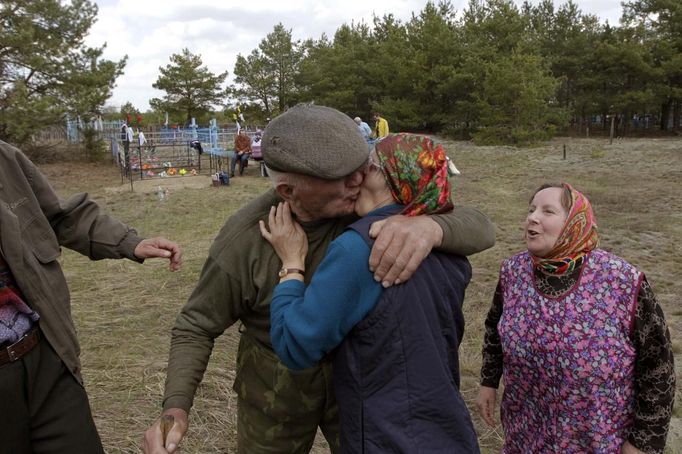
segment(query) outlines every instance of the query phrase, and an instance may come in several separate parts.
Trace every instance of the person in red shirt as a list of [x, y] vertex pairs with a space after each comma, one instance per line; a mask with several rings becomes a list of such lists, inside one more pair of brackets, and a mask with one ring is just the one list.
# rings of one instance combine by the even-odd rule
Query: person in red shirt
[[230, 176], [235, 177], [235, 170], [237, 162], [239, 162], [239, 175], [243, 175], [244, 169], [247, 167], [249, 158], [251, 153], [251, 140], [245, 132], [242, 129], [235, 137], [234, 155], [231, 159], [230, 168]]

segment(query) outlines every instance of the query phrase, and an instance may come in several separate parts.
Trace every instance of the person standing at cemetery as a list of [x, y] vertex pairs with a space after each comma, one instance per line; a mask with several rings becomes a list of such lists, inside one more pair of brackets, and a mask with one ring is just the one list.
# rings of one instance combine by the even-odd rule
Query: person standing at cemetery
[[[134, 139], [134, 129], [129, 123], [126, 128], [126, 139], [127, 145], [126, 150], [129, 150], [130, 144], [132, 144]], [[129, 156], [126, 157], [126, 162], [129, 163], [129, 159], [128, 161]]]
[[147, 141], [143, 132], [141, 128], [138, 128], [138, 132], [137, 130], [138, 136], [138, 151], [140, 151], [141, 153], [142, 148], [147, 142]]
[[381, 139], [389, 135], [389, 126], [387, 121], [379, 115], [381, 113], [375, 112], [373, 116], [373, 120], [375, 121], [375, 125], [373, 133], [373, 137], [377, 139]]
[[64, 200], [57, 196], [44, 176], [20, 150], [0, 141], [0, 438], [0, 454], [45, 453], [104, 453], [94, 422], [82, 380], [76, 331], [71, 314], [69, 290], [59, 259], [61, 247], [69, 248], [94, 260], [109, 258], [126, 258], [139, 262], [147, 258], [159, 257], [169, 259], [172, 272], [181, 266], [181, 252], [177, 244], [162, 238], [141, 239], [131, 227], [100, 212], [99, 206], [83, 193]]
[[[272, 120], [264, 131], [262, 149], [274, 188], [243, 208], [228, 220], [211, 247], [197, 286], [179, 315], [173, 328], [162, 414], [174, 416], [175, 421], [164, 446], [158, 418], [145, 433], [144, 446], [146, 454], [175, 452], [188, 427], [188, 414], [209, 359], [216, 338], [238, 320], [242, 323], [240, 346], [237, 355], [237, 370], [233, 388], [237, 395], [237, 452], [253, 454], [268, 453], [294, 454], [310, 452], [319, 426], [334, 452], [338, 452], [338, 412], [333, 392], [331, 364], [328, 358], [303, 371], [291, 372], [276, 357], [270, 339], [270, 300], [279, 278], [298, 271], [282, 268], [271, 246], [261, 238], [257, 221], [267, 219], [272, 206], [285, 199], [309, 236], [304, 271], [308, 277], [314, 273], [328, 246], [355, 218], [352, 214], [367, 168], [367, 144], [350, 117], [331, 108], [313, 105], [298, 105]], [[376, 277], [386, 286], [406, 280], [433, 246], [464, 255], [487, 249], [494, 244], [494, 228], [486, 216], [474, 208], [458, 207], [450, 213], [435, 216], [389, 217], [381, 226], [374, 224], [372, 234], [379, 232], [369, 261]]]
[[[401, 285], [383, 289], [366, 266], [372, 245], [369, 230], [371, 224], [394, 214], [415, 216], [450, 212], [453, 208], [445, 151], [428, 137], [409, 134], [393, 134], [379, 142], [370, 155], [369, 167], [355, 205], [355, 213], [362, 217], [331, 243], [324, 258], [306, 287], [303, 274], [295, 272], [282, 277], [273, 294], [271, 305], [271, 339], [275, 351], [284, 364], [294, 371], [311, 367], [329, 353], [333, 358], [334, 388], [339, 409], [342, 452], [459, 453], [480, 453], [471, 417], [460, 392], [459, 348], [464, 332], [463, 306], [465, 290], [471, 278], [471, 267], [466, 257], [431, 251], [410, 279]], [[260, 232], [273, 247], [286, 269], [304, 270], [308, 241], [303, 228], [292, 218], [288, 203], [280, 203], [276, 210], [271, 210], [267, 225], [261, 221]]]
[[362, 121], [360, 117], [355, 117], [354, 120], [358, 127], [362, 135], [365, 139], [366, 141], [370, 140], [371, 134], [372, 136], [372, 131], [368, 124], [366, 122]]
[[126, 136], [127, 134], [126, 140], [129, 142], [127, 143], [132, 143], [134, 138], [134, 129], [132, 126], [128, 125], [127, 124], [126, 131]]
[[123, 145], [124, 153], [124, 165], [127, 173], [130, 164], [129, 153], [130, 144], [128, 132], [129, 126], [124, 123], [121, 127], [121, 140]]
[[484, 420], [493, 427], [499, 380], [503, 377], [505, 387], [501, 403], [502, 424], [505, 434], [503, 453], [547, 452], [576, 453], [663, 453], [674, 401], [676, 380], [672, 347], [663, 312], [644, 274], [623, 259], [598, 247], [597, 225], [590, 202], [584, 195], [565, 182], [540, 185], [531, 199], [525, 223], [526, 250], [502, 262], [498, 285], [486, 321], [478, 407]]
[[243, 129], [235, 136], [234, 147], [234, 154], [230, 162], [230, 176], [235, 177], [235, 169], [238, 162], [239, 164], [239, 176], [243, 175], [244, 169], [248, 166], [248, 162], [251, 152], [251, 140]]

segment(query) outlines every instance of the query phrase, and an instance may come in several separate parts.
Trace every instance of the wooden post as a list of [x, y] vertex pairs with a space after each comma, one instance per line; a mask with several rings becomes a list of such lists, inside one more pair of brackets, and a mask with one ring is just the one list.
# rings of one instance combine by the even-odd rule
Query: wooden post
[[612, 115], [611, 119], [610, 132], [610, 144], [614, 143], [613, 142], [614, 133], [615, 119], [615, 115]]
[[566, 146], [564, 143], [563, 148], [563, 160], [566, 160]]

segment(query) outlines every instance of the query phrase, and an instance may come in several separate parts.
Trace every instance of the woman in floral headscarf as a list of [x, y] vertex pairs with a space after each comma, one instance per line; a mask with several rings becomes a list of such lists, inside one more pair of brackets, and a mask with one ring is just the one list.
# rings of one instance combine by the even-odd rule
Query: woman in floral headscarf
[[[453, 208], [445, 152], [426, 137], [406, 134], [397, 134], [386, 137], [372, 153], [355, 209], [363, 218], [353, 224], [331, 244], [325, 257], [306, 288], [302, 273], [282, 274], [271, 303], [271, 338], [274, 349], [284, 364], [293, 369], [303, 369], [311, 366], [328, 354], [334, 354], [334, 380], [341, 424], [341, 448], [343, 452], [386, 453], [479, 453], [477, 440], [470, 417], [459, 390], [458, 348], [462, 338], [464, 325], [462, 306], [465, 289], [471, 277], [471, 268], [466, 258], [433, 252], [422, 263], [409, 281], [384, 290], [367, 267], [372, 242], [368, 232], [372, 223], [398, 213], [408, 216], [446, 212]], [[288, 206], [281, 204], [269, 216], [269, 231], [261, 224], [262, 235], [271, 242], [286, 268], [302, 269], [307, 251], [306, 237], [301, 227], [292, 220]]]
[[672, 348], [663, 313], [643, 273], [619, 257], [598, 248], [597, 226], [590, 203], [585, 196], [567, 184], [544, 184], [533, 194], [525, 224], [526, 251], [502, 262], [498, 286], [487, 318], [478, 406], [485, 421], [494, 426], [496, 391], [500, 378], [504, 377], [505, 389], [501, 404], [502, 423], [505, 433], [504, 453], [663, 453], [674, 398], [675, 380]]

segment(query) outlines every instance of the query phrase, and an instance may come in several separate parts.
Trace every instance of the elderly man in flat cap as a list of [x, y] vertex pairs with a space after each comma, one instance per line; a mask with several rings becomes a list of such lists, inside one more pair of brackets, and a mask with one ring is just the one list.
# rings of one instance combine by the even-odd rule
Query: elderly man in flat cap
[[[237, 358], [237, 372], [233, 388], [238, 398], [237, 453], [306, 453], [310, 451], [319, 426], [334, 452], [338, 452], [339, 426], [329, 359], [309, 369], [292, 373], [277, 359], [270, 340], [270, 303], [272, 292], [280, 277], [292, 272], [304, 273], [306, 281], [312, 276], [330, 242], [354, 220], [353, 210], [368, 162], [367, 145], [352, 118], [331, 108], [311, 105], [298, 105], [272, 120], [264, 131], [262, 150], [274, 187], [229, 218], [212, 245], [197, 286], [178, 316], [173, 329], [162, 415], [174, 415], [175, 422], [164, 443], [159, 419], [145, 433], [145, 453], [174, 452], [188, 428], [188, 415], [198, 385], [206, 368], [215, 339], [239, 319], [243, 326]], [[467, 255], [492, 247], [495, 231], [486, 216], [474, 208], [459, 207], [447, 215], [390, 218], [381, 228], [369, 263], [385, 286], [407, 279], [433, 246], [449, 252]], [[281, 264], [271, 245], [261, 238], [257, 222], [267, 219], [270, 207], [282, 200], [287, 200], [310, 241], [304, 270], [280, 269]]]

